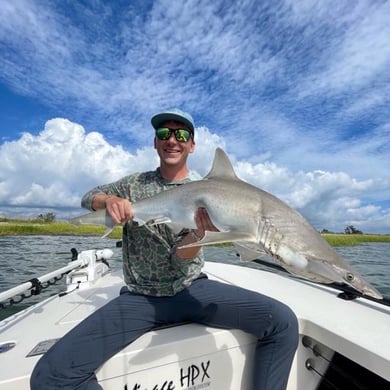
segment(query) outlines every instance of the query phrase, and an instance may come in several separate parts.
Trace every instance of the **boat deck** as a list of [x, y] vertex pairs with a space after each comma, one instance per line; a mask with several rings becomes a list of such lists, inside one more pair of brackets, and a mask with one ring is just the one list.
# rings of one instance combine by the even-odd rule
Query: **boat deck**
[[[301, 339], [291, 373], [288, 390], [315, 389], [321, 379], [314, 371], [307, 369], [308, 360], [317, 371], [325, 372], [330, 358], [337, 352], [385, 379], [390, 381], [390, 339], [388, 335], [390, 327], [390, 308], [361, 298], [348, 302], [337, 297], [338, 292], [331, 288], [265, 271], [217, 263], [206, 263], [205, 271], [210, 278], [247, 288], [271, 296], [284, 302], [292, 308], [298, 317]], [[184, 324], [179, 326], [148, 332], [103, 365], [97, 375], [105, 389], [191, 389], [248, 389], [251, 369], [251, 357], [254, 351], [255, 339], [244, 332], [210, 328], [195, 324]], [[55, 296], [0, 322], [0, 344], [16, 343], [15, 348], [0, 354], [0, 390], [19, 390], [28, 389], [29, 375], [40, 356], [49, 346], [84, 318], [117, 294], [123, 284], [121, 272], [106, 275], [97, 281], [95, 285], [85, 290], [80, 289], [60, 297]], [[312, 349], [319, 351], [326, 359], [316, 356]]]

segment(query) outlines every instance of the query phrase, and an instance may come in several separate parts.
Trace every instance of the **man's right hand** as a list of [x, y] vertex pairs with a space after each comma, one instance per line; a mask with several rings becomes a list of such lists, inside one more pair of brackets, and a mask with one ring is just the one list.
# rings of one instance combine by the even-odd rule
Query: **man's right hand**
[[129, 200], [115, 196], [110, 196], [105, 200], [106, 209], [111, 216], [114, 222], [118, 224], [125, 222], [133, 218], [133, 214], [131, 202]]
[[133, 212], [131, 202], [128, 200], [114, 195], [102, 194], [98, 194], [93, 199], [92, 206], [94, 210], [104, 209], [105, 208], [112, 218], [116, 224], [120, 224], [129, 220], [133, 219]]

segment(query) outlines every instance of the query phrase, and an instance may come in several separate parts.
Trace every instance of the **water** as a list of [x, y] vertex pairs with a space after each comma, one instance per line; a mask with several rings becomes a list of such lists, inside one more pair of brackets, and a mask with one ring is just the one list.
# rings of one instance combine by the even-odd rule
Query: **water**
[[[33, 278], [38, 277], [67, 265], [71, 258], [71, 248], [76, 248], [79, 253], [83, 250], [108, 248], [114, 250], [114, 255], [110, 262], [111, 269], [121, 269], [121, 249], [116, 247], [116, 240], [93, 237], [71, 236], [0, 236], [1, 259], [0, 264], [0, 291], [6, 290]], [[385, 295], [390, 295], [390, 243], [366, 243], [358, 246], [338, 247], [334, 248], [369, 282]], [[233, 247], [205, 247], [205, 254], [207, 260], [239, 264], [247, 267], [262, 268], [262, 266], [252, 262], [245, 263], [239, 261]], [[40, 296], [27, 299], [13, 308], [5, 309], [10, 314], [15, 310], [19, 310], [39, 300], [64, 290], [66, 281], [62, 280], [55, 285], [44, 290]], [[4, 318], [4, 313], [0, 313], [0, 318]]]
[[[67, 265], [72, 260], [71, 248], [75, 248], [79, 252], [84, 250], [109, 248], [114, 251], [114, 255], [110, 260], [110, 266], [114, 269], [120, 269], [121, 265], [121, 249], [116, 247], [116, 240], [108, 239], [103, 239], [99, 237], [69, 236], [0, 236], [0, 292], [4, 291], [23, 283], [33, 278], [42, 276], [48, 273], [59, 269]], [[42, 291], [40, 295], [27, 298], [21, 302], [5, 309], [0, 309], [0, 320], [35, 303], [65, 290], [65, 277], [55, 284], [50, 286]], [[28, 291], [25, 295], [30, 295]], [[16, 301], [20, 297], [15, 297]]]
[[114, 251], [114, 256], [110, 264], [114, 269], [120, 264], [121, 256], [121, 249], [115, 247], [116, 240], [108, 239], [103, 239], [99, 237], [67, 236], [0, 236], [0, 247], [2, 260], [0, 262], [0, 291], [8, 289], [35, 277], [41, 276], [47, 273], [58, 269], [68, 264], [71, 260], [71, 248], [76, 248], [79, 253], [84, 250], [109, 248]]

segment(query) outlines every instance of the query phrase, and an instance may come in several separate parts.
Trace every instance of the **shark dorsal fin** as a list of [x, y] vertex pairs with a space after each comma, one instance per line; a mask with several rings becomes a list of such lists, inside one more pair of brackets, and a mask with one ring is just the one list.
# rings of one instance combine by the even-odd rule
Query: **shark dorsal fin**
[[221, 148], [216, 148], [215, 154], [211, 170], [203, 179], [219, 178], [232, 179], [239, 180], [235, 173], [232, 165], [227, 155]]

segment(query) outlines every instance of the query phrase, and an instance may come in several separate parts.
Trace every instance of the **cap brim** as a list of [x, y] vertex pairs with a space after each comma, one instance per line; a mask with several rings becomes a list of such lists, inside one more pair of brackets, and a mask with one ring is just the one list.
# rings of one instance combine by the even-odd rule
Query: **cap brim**
[[162, 113], [156, 115], [152, 117], [151, 122], [154, 129], [157, 129], [161, 124], [162, 123], [168, 121], [174, 121], [179, 122], [185, 124], [192, 133], [194, 133], [194, 127], [192, 123], [189, 120], [182, 116], [178, 114], [172, 113]]

